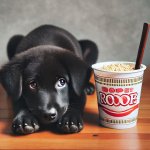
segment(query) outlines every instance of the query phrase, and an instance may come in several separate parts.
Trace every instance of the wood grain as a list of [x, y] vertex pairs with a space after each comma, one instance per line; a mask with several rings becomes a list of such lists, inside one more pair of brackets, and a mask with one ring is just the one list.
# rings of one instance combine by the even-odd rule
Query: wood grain
[[127, 150], [150, 149], [150, 68], [149, 66], [145, 72], [141, 99], [140, 108], [137, 126], [129, 129], [121, 130], [111, 129], [100, 126], [98, 122], [98, 112], [96, 94], [87, 97], [87, 101], [84, 118], [85, 126], [83, 130], [79, 133], [75, 134], [70, 134], [66, 135], [55, 133], [54, 131], [50, 130], [41, 131], [30, 135], [22, 136], [14, 136], [11, 132], [12, 110], [10, 101], [2, 87], [0, 87], [0, 149], [16, 149], [14, 150], [21, 149], [59, 149], [57, 150], [66, 149], [70, 150], [81, 149], [86, 149], [84, 150], [93, 149], [104, 149], [109, 150], [107, 149], [116, 150], [120, 149]]

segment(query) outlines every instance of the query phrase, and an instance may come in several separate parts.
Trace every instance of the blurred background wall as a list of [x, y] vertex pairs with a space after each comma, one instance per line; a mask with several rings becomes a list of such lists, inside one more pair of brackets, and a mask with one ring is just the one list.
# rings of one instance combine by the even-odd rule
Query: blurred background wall
[[[99, 57], [98, 61], [120, 60], [135, 61], [144, 22], [150, 22], [150, 0], [0, 0], [0, 65], [7, 61], [6, 48], [7, 43], [10, 37], [16, 34], [22, 34], [26, 35], [30, 31], [36, 27], [43, 24], [51, 24], [65, 28], [73, 34], [79, 39], [90, 39], [96, 42], [99, 48]], [[143, 63], [149, 66], [150, 62], [150, 40], [149, 38], [145, 53]]]

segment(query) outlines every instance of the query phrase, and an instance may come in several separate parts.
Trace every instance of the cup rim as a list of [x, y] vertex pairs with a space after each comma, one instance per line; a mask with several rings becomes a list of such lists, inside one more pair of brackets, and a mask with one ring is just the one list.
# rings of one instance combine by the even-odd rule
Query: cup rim
[[95, 70], [103, 72], [112, 73], [124, 73], [122, 74], [134, 73], [144, 71], [146, 68], [147, 67], [143, 64], [141, 64], [141, 68], [136, 70], [126, 71], [110, 71], [101, 69], [102, 67], [103, 66], [109, 64], [107, 65], [112, 64], [125, 64], [123, 63], [128, 64], [134, 64], [135, 66], [135, 62], [125, 61], [106, 61], [104, 62], [96, 63], [92, 65], [92, 69]]

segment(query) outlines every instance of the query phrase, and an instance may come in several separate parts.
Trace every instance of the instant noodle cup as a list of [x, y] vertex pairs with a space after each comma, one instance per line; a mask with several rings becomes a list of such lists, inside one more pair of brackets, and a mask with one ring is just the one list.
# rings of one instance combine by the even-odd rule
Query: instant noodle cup
[[[99, 63], [92, 65], [92, 67], [94, 71], [94, 75], [96, 87], [97, 99], [98, 101], [99, 119], [100, 124], [106, 127], [119, 129], [123, 129], [130, 128], [136, 126], [139, 108], [141, 92], [143, 77], [144, 70], [146, 69], [146, 66], [142, 64], [140, 69], [134, 70], [134, 68], [133, 67], [129, 67], [129, 71], [125, 65], [134, 66], [135, 66], [135, 62], [101, 62], [103, 63]], [[121, 69], [121, 71], [116, 71], [119, 69], [114, 70], [113, 66], [125, 66], [126, 69]]]

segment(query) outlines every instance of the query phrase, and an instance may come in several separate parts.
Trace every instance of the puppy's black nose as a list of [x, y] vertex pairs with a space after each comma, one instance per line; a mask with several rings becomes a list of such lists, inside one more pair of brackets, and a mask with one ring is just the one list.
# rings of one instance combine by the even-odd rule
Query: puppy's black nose
[[57, 112], [55, 108], [51, 108], [48, 112], [44, 114], [44, 117], [45, 119], [50, 121], [55, 119], [57, 115]]

